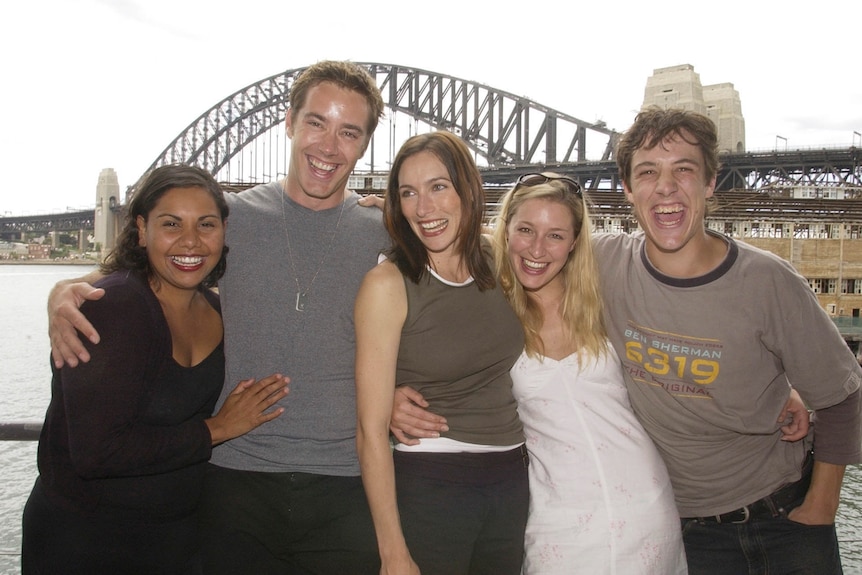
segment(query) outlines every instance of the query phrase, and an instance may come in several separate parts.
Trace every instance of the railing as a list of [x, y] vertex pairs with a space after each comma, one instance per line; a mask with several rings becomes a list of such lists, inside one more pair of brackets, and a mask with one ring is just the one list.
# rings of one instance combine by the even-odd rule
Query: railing
[[845, 329], [862, 330], [862, 317], [857, 317], [839, 316], [832, 318], [834, 322], [839, 329]]
[[0, 422], [0, 441], [38, 441], [42, 426], [42, 421], [36, 422]]
[[[25, 421], [21, 422], [0, 422], [0, 441], [38, 441], [42, 425], [41, 421]], [[845, 537], [840, 539], [840, 544], [849, 548], [855, 548], [862, 540], [858, 539], [848, 539]], [[848, 325], [857, 326], [862, 330], [862, 318], [835, 318], [837, 324], [837, 320], [848, 320]], [[17, 556], [20, 552], [0, 549], [0, 556]]]

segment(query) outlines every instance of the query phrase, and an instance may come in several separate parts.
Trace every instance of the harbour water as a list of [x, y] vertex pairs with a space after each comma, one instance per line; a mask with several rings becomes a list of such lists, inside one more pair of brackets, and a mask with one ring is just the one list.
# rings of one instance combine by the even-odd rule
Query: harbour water
[[[50, 399], [50, 370], [45, 305], [48, 292], [56, 281], [85, 275], [91, 268], [80, 266], [48, 265], [0, 265], [0, 399], [0, 422], [41, 420]], [[0, 482], [0, 575], [18, 574], [21, 530], [20, 521], [22, 509], [36, 475], [36, 442], [0, 442], [0, 461], [3, 467]], [[846, 575], [862, 575], [862, 467], [854, 466], [847, 470], [838, 521], [838, 532]]]

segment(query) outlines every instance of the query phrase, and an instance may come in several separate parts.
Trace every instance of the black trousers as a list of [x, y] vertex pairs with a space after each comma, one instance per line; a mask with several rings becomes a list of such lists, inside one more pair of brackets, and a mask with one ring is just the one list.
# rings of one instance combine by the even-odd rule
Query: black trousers
[[40, 479], [37, 479], [24, 510], [22, 526], [22, 574], [27, 575], [151, 575], [156, 573], [166, 575], [193, 575], [201, 573], [197, 523], [193, 515], [167, 520], [131, 518], [118, 513], [110, 515], [72, 511], [54, 504], [45, 494]]
[[201, 528], [204, 539], [203, 558], [205, 575], [275, 575], [378, 575], [380, 565], [374, 530], [360, 477], [341, 477], [299, 473], [276, 473], [233, 470], [209, 464], [201, 508]]
[[524, 534], [529, 505], [528, 456], [524, 446], [510, 451], [499, 453], [419, 453], [395, 451], [394, 457], [399, 511], [403, 530], [410, 553], [424, 575], [519, 575], [523, 559]]

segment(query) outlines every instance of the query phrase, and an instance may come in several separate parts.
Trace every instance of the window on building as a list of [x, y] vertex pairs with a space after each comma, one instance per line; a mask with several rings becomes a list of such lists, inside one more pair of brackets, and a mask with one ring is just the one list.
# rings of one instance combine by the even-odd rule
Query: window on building
[[640, 228], [635, 220], [623, 220], [621, 223], [622, 231], [625, 233], [631, 233], [636, 231]]
[[828, 280], [821, 278], [809, 278], [808, 281], [811, 288], [815, 294], [827, 293], [826, 291], [828, 288]]
[[862, 279], [851, 278], [853, 279], [842, 279], [841, 286], [841, 293], [844, 294], [862, 295]]

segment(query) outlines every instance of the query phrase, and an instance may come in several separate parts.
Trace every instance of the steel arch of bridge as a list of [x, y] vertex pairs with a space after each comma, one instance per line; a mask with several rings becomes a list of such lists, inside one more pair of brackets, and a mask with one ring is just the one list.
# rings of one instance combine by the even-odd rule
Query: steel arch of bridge
[[[507, 92], [451, 76], [410, 67], [376, 63], [361, 63], [375, 76], [388, 110], [389, 130], [383, 129], [384, 120], [378, 128], [366, 157], [356, 167], [369, 166], [371, 171], [388, 172], [388, 165], [403, 140], [420, 130], [445, 129], [458, 134], [476, 154], [480, 166], [491, 168], [513, 168], [526, 165], [582, 162], [587, 159], [588, 134], [591, 154], [596, 154], [595, 160], [610, 161], [618, 134], [601, 123], [587, 122]], [[222, 181], [246, 182], [265, 181], [280, 177], [286, 172], [289, 147], [283, 128], [290, 87], [304, 67], [287, 70], [254, 83], [232, 94], [203, 113], [170, 143], [149, 168], [179, 162], [196, 165], [209, 171]], [[382, 163], [378, 160], [381, 153], [387, 158]], [[407, 116], [406, 124], [397, 119]]]

